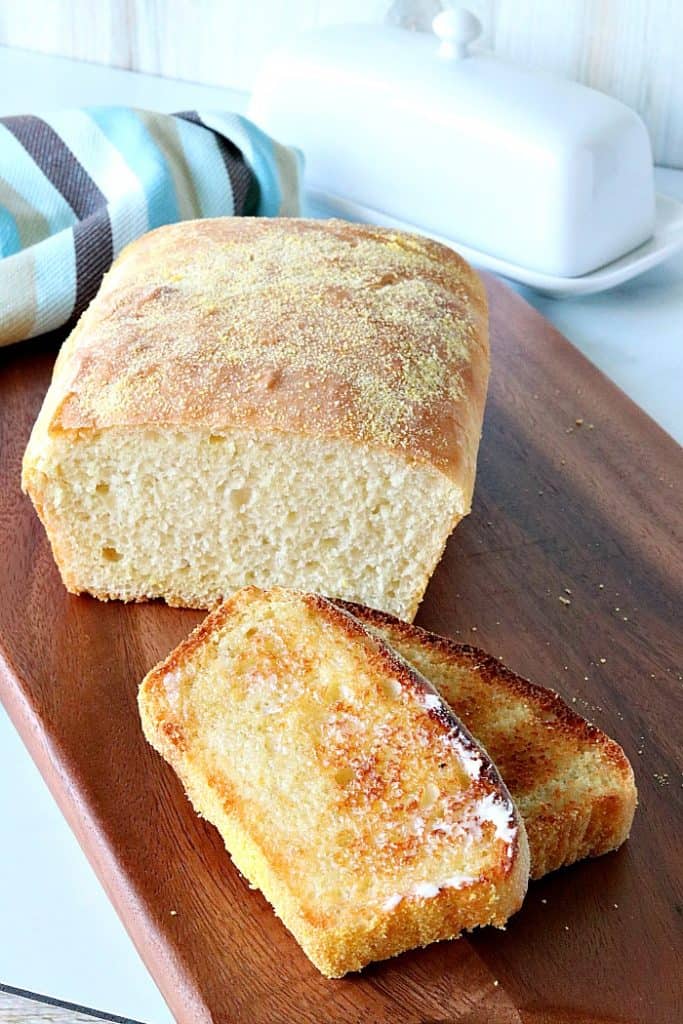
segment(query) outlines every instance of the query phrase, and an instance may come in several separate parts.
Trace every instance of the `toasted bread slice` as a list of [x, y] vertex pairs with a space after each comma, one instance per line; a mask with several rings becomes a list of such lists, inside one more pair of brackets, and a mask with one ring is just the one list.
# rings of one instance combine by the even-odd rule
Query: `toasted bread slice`
[[218, 828], [237, 867], [267, 898], [320, 972], [337, 978], [370, 962], [486, 924], [502, 925], [521, 904], [528, 880], [528, 847], [523, 824], [496, 769], [429, 683], [354, 618], [321, 597], [279, 589], [244, 588], [213, 612], [195, 632], [145, 678], [139, 690], [139, 705], [145, 736], [176, 770], [196, 810]]
[[454, 642], [383, 613], [360, 606], [337, 602], [388, 644], [437, 688], [456, 714], [486, 750], [495, 763], [525, 821], [531, 856], [531, 878], [538, 878], [565, 865], [617, 849], [629, 835], [637, 800], [632, 768], [621, 746], [569, 708], [556, 693], [527, 681], [481, 650]]

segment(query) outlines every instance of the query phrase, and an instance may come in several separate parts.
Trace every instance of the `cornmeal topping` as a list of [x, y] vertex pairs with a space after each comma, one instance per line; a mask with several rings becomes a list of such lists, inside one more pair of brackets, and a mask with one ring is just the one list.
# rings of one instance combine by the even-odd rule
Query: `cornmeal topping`
[[402, 450], [445, 467], [459, 458], [459, 441], [471, 416], [471, 390], [480, 395], [486, 384], [485, 300], [473, 273], [453, 252], [427, 240], [386, 230], [334, 222], [228, 219], [171, 225], [133, 244], [107, 276], [99, 297], [84, 317], [70, 359], [68, 389], [55, 425], [65, 429], [150, 423], [207, 422], [217, 428], [239, 421], [276, 429], [320, 433]]

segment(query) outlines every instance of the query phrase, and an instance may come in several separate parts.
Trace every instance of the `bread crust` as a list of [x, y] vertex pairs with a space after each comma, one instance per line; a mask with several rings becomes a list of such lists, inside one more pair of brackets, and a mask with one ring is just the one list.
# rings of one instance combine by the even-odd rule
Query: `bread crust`
[[[632, 767], [620, 745], [569, 707], [557, 693], [523, 678], [480, 649], [433, 633], [383, 612], [342, 601], [334, 601], [366, 625], [378, 628], [389, 643], [399, 637], [408, 643], [420, 645], [424, 650], [435, 652], [458, 668], [469, 667], [481, 682], [481, 699], [473, 714], [465, 701], [451, 703], [454, 712], [486, 747], [524, 816], [531, 854], [531, 878], [535, 879], [584, 858], [598, 856], [616, 849], [628, 838], [637, 804], [637, 794]], [[534, 751], [542, 749], [549, 771], [553, 769], [554, 741], [572, 747], [576, 760], [588, 750], [595, 761], [595, 769], [606, 792], [597, 793], [586, 800], [572, 800], [569, 787], [558, 787], [554, 804], [538, 809], [533, 806], [534, 791], [546, 781], [534, 775]], [[542, 721], [545, 733], [536, 737], [531, 733], [525, 737], [531, 760], [527, 762], [514, 747], [514, 740], [488, 742], [477, 730], [476, 716], [485, 715], [486, 701], [496, 692], [506, 691], [535, 714], [537, 723]]]
[[[502, 927], [509, 916], [519, 908], [527, 888], [529, 855], [524, 825], [495, 767], [443, 701], [435, 700], [428, 712], [435, 732], [456, 733], [464, 749], [481, 759], [483, 768], [475, 787], [483, 793], [494, 793], [504, 801], [512, 834], [507, 854], [475, 881], [459, 888], [444, 886], [432, 895], [397, 899], [394, 905], [373, 904], [359, 908], [352, 922], [344, 914], [338, 920], [316, 913], [316, 908], [305, 905], [291, 883], [281, 857], [258, 831], [248, 807], [243, 807], [234, 792], [221, 792], [221, 786], [203, 776], [192, 742], [186, 736], [182, 716], [169, 705], [164, 678], [178, 671], [213, 638], [238, 607], [262, 594], [255, 588], [244, 588], [214, 611], [166, 659], [152, 670], [141, 683], [138, 700], [143, 729], [148, 740], [176, 770], [196, 810], [217, 826], [237, 867], [263, 893], [322, 973], [331, 978], [360, 969], [371, 961], [395, 955], [413, 947], [458, 936], [462, 931], [488, 922]], [[375, 671], [387, 674], [405, 690], [438, 697], [434, 688], [388, 646], [368, 632], [358, 620], [318, 595], [298, 595], [322, 620], [363, 646]], [[283, 593], [277, 587], [268, 593]]]
[[462, 514], [469, 510], [489, 372], [486, 295], [478, 275], [453, 251], [427, 239], [391, 230], [342, 222], [283, 219], [218, 218], [164, 226], [131, 243], [115, 261], [98, 294], [63, 347], [56, 364], [51, 388], [26, 456], [23, 476], [28, 487], [36, 455], [49, 435], [67, 432], [75, 436], [112, 427], [205, 425], [214, 430], [235, 425], [343, 439], [396, 452], [406, 459], [430, 463], [456, 481], [462, 492]]

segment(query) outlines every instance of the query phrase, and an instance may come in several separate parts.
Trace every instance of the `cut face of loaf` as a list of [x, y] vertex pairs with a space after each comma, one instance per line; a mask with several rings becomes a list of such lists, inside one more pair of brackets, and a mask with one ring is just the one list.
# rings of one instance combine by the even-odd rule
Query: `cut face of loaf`
[[217, 826], [238, 869], [262, 891], [319, 970], [334, 978], [379, 959], [486, 924], [502, 925], [521, 904], [528, 878], [528, 849], [523, 825], [495, 768], [430, 685], [357, 621], [322, 598], [276, 589], [266, 592], [247, 587], [226, 602], [140, 684], [139, 705], [145, 736], [176, 770], [196, 810]]
[[206, 429], [112, 429], [82, 438], [77, 444], [65, 437], [52, 438], [31, 470], [31, 493], [52, 541], [54, 554], [68, 589], [126, 601], [161, 597], [171, 604], [206, 609], [245, 584], [268, 585], [275, 580], [288, 587], [313, 589], [377, 604], [411, 618], [456, 517], [444, 520], [444, 509], [462, 509], [462, 495], [444, 475], [428, 466], [412, 466], [387, 452], [370, 450], [348, 441], [318, 439], [228, 428], [216, 433]]
[[434, 686], [493, 759], [525, 821], [531, 856], [531, 878], [537, 878], [583, 858], [601, 855], [619, 847], [629, 835], [637, 800], [632, 768], [620, 745], [570, 709], [556, 693], [528, 682], [482, 651], [455, 642], [367, 608], [344, 605], [366, 627], [389, 644]]
[[453, 251], [416, 236], [344, 222], [229, 218], [168, 225], [137, 240], [115, 261], [97, 296], [60, 352], [52, 382], [23, 460], [23, 482], [45, 526], [64, 582], [71, 591], [127, 600], [161, 597], [174, 604], [208, 608], [243, 584], [286, 585], [365, 603], [412, 618], [451, 530], [470, 508], [488, 377], [487, 309], [483, 287], [476, 274]]

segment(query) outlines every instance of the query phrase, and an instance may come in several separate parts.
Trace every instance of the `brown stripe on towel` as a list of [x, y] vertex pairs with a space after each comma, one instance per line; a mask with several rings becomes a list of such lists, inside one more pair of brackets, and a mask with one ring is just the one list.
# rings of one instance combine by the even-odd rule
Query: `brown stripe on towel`
[[84, 219], [106, 204], [106, 198], [69, 148], [54, 129], [46, 121], [34, 116], [3, 117], [3, 123], [12, 133], [55, 187], [69, 204], [79, 219]]
[[246, 162], [241, 151], [233, 142], [204, 124], [196, 111], [184, 111], [174, 115], [206, 129], [214, 134], [232, 189], [234, 215], [249, 215], [255, 212], [258, 201], [258, 191], [256, 187], [256, 201], [252, 204], [248, 197], [253, 194], [256, 186], [256, 179], [251, 169]]
[[104, 274], [109, 268], [113, 259], [113, 241], [111, 224], [107, 208], [104, 206], [96, 212], [73, 227], [76, 267], [76, 295], [72, 319], [77, 319], [93, 298], [97, 292]]

